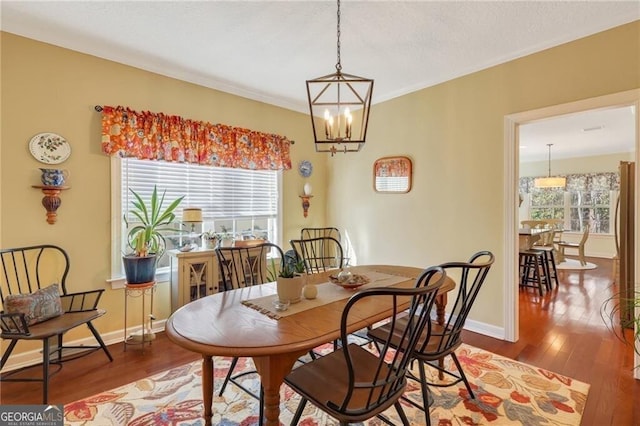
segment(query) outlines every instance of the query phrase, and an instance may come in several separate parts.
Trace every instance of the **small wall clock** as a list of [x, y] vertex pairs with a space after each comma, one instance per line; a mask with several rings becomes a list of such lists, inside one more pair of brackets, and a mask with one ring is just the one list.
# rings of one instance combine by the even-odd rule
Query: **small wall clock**
[[308, 178], [312, 173], [313, 167], [311, 162], [307, 160], [304, 160], [300, 162], [298, 167], [299, 171], [299, 172], [303, 177]]

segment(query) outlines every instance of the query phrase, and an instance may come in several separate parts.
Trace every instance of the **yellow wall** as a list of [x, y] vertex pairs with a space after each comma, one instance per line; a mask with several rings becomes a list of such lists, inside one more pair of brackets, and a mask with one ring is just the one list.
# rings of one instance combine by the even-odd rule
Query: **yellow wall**
[[[284, 237], [283, 248], [289, 249], [288, 240], [298, 236], [302, 226], [320, 226], [325, 224], [325, 205], [326, 156], [314, 153], [309, 116], [147, 72], [134, 68], [6, 33], [1, 33], [1, 121], [0, 214], [0, 247], [5, 248], [47, 243], [59, 245], [68, 251], [71, 261], [68, 291], [107, 288], [101, 306], [109, 313], [95, 324], [103, 334], [121, 329], [123, 325], [123, 290], [113, 290], [104, 282], [110, 275], [111, 226], [110, 207], [110, 158], [100, 152], [100, 114], [94, 111], [94, 105], [124, 105], [136, 110], [146, 110], [284, 135], [296, 141], [291, 150], [293, 169], [284, 172]], [[68, 169], [70, 190], [63, 192], [56, 225], [49, 225], [45, 220], [45, 211], [41, 204], [42, 193], [30, 186], [40, 184], [40, 167], [47, 167], [30, 156], [28, 141], [38, 132], [52, 132], [64, 135], [73, 149], [69, 159], [56, 167]], [[304, 159], [311, 160], [315, 168], [309, 180], [315, 190], [308, 218], [303, 217], [300, 197], [305, 180], [297, 171], [297, 164]], [[169, 311], [169, 284], [159, 284], [156, 311], [158, 319], [167, 318]], [[86, 336], [85, 328], [80, 328], [70, 339]], [[16, 350], [27, 347], [21, 344]]]
[[[2, 80], [0, 202], [0, 247], [7, 247], [49, 242], [66, 247], [72, 259], [69, 290], [103, 288], [110, 269], [109, 159], [100, 152], [100, 116], [92, 109], [95, 104], [121, 105], [286, 135], [297, 142], [292, 151], [294, 168], [302, 158], [314, 161], [313, 196], [309, 217], [303, 220], [299, 197], [304, 181], [295, 170], [285, 173], [284, 193], [285, 241], [295, 236], [302, 225], [336, 225], [353, 245], [358, 263], [388, 263], [423, 266], [455, 259], [462, 261], [481, 248], [493, 251], [498, 258], [472, 313], [473, 320], [502, 328], [502, 294], [505, 283], [501, 282], [504, 255], [503, 195], [503, 117], [509, 114], [640, 87], [640, 22], [624, 26], [394, 99], [372, 107], [367, 143], [361, 153], [329, 157], [313, 152], [307, 116], [5, 33], [2, 33]], [[34, 134], [45, 131], [60, 133], [72, 144], [72, 156], [61, 166], [71, 171], [71, 190], [64, 192], [57, 225], [47, 225], [40, 202], [41, 194], [30, 186], [39, 182], [38, 162], [31, 157], [26, 144]], [[372, 165], [376, 158], [391, 155], [409, 155], [414, 163], [414, 188], [406, 195], [378, 194], [373, 192]], [[104, 305], [109, 314], [97, 324], [102, 333], [122, 329], [122, 291], [107, 290]], [[165, 283], [160, 290], [161, 310], [157, 317], [167, 316], [169, 291]]]
[[[337, 156], [330, 164], [328, 220], [350, 235], [359, 263], [393, 263], [417, 266], [426, 266], [450, 260], [464, 260], [477, 250], [491, 250], [497, 257], [471, 314], [471, 319], [497, 328], [503, 328], [503, 289], [516, 284], [503, 282], [505, 251], [503, 191], [510, 182], [505, 182], [503, 169], [504, 115], [634, 89], [640, 87], [640, 21], [626, 25], [469, 75], [376, 105], [372, 108], [366, 147], [356, 156]], [[375, 194], [372, 188], [372, 165], [377, 158], [390, 155], [406, 155], [412, 158], [414, 169], [414, 187], [409, 194]]]

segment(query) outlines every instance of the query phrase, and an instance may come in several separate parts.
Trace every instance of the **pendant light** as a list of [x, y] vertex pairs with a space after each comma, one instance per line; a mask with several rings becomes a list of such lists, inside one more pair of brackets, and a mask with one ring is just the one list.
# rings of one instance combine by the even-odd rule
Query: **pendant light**
[[358, 152], [365, 143], [373, 85], [373, 80], [348, 74], [342, 72], [340, 52], [340, 21], [341, 15], [340, 0], [337, 0], [337, 60], [335, 73], [306, 81], [307, 91], [313, 130], [315, 147], [317, 152], [330, 152], [332, 156], [338, 152]]
[[554, 144], [547, 144], [548, 148], [548, 177], [542, 178], [536, 178], [533, 185], [537, 188], [564, 188], [566, 185], [566, 178], [562, 177], [551, 177], [551, 166], [550, 168], [551, 160], [551, 146]]

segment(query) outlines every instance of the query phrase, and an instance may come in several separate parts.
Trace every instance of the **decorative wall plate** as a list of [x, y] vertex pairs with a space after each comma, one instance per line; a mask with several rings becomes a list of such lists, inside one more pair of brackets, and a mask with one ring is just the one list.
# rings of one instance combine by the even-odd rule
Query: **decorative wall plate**
[[304, 160], [300, 162], [299, 166], [299, 170], [300, 174], [304, 177], [307, 178], [311, 175], [313, 168], [312, 164], [309, 160]]
[[68, 142], [61, 136], [54, 133], [44, 132], [36, 135], [29, 141], [29, 149], [33, 157], [40, 162], [47, 164], [58, 164], [63, 162], [70, 156], [71, 148]]

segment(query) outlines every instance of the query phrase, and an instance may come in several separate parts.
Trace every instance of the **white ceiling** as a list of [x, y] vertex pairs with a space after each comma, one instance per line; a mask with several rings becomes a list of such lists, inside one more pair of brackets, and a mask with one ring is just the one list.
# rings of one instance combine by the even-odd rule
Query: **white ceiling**
[[625, 107], [594, 110], [562, 116], [520, 126], [520, 162], [547, 161], [549, 157], [549, 148], [546, 144], [551, 144], [551, 159], [558, 159], [594, 156], [612, 153], [629, 153], [635, 151], [635, 108], [629, 106]]
[[[11, 1], [1, 0], [1, 30], [161, 74], [297, 111], [307, 112], [305, 80], [334, 72], [336, 60], [336, 1]], [[377, 103], [591, 34], [640, 19], [640, 1], [367, 1], [341, 0], [341, 61], [344, 72], [374, 79], [373, 103]], [[614, 131], [616, 119], [609, 117], [593, 117], [593, 127], [607, 118], [606, 131]]]

